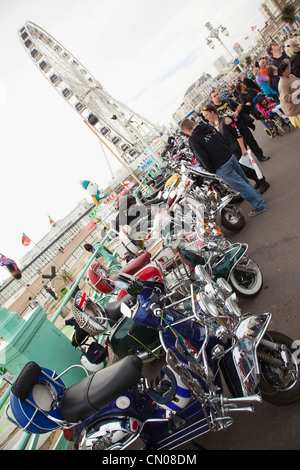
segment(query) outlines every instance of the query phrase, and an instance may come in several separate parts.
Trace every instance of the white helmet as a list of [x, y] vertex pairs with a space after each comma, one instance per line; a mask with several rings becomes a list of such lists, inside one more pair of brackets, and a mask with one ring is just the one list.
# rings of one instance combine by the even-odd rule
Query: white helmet
[[84, 368], [90, 372], [94, 373], [105, 368], [107, 364], [107, 359], [105, 359], [100, 363], [99, 364], [91, 363], [85, 355], [86, 354], [83, 354], [80, 359], [81, 363]]
[[108, 347], [103, 346], [96, 342], [92, 342], [89, 346], [87, 350], [81, 357], [81, 364], [89, 371], [94, 373], [106, 367], [108, 360]]

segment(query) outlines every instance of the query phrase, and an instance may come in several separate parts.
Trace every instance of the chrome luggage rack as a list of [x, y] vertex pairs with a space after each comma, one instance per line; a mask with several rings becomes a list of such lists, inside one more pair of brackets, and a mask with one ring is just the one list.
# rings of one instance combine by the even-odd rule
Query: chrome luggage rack
[[[52, 416], [38, 405], [34, 402], [28, 399], [29, 394], [37, 383], [42, 383], [47, 394], [51, 396], [52, 400], [49, 412], [58, 406], [60, 399], [56, 389], [54, 389], [53, 384], [55, 384], [60, 390], [62, 395], [66, 388], [63, 382], [59, 382], [59, 379], [73, 368], [82, 368], [87, 377], [89, 375], [88, 371], [81, 365], [72, 365], [60, 374], [58, 376], [55, 371], [51, 371], [53, 375], [49, 375], [42, 367], [39, 375], [44, 375], [45, 380], [34, 381], [28, 376], [28, 383], [26, 383], [26, 388], [32, 384], [26, 399], [17, 396], [17, 398], [25, 402], [34, 408], [34, 413], [28, 420], [26, 426], [21, 426], [14, 418], [9, 415], [9, 410], [11, 407], [10, 403], [6, 406], [5, 413], [8, 420], [16, 426], [27, 432], [31, 424], [37, 426], [34, 420], [38, 412], [42, 413], [46, 418], [55, 423], [56, 428], [64, 428], [71, 425], [64, 420], [58, 419]], [[17, 383], [19, 376], [18, 376], [12, 385]], [[49, 433], [53, 430], [49, 429]], [[24, 375], [22, 379], [24, 382]], [[25, 380], [26, 382], [26, 375]]]

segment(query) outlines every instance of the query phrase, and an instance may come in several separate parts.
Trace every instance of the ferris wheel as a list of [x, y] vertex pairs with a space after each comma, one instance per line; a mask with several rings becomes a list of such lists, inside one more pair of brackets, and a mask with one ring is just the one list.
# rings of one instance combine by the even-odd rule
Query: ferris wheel
[[151, 142], [159, 137], [162, 133], [160, 128], [111, 96], [103, 87], [80, 62], [55, 39], [37, 25], [31, 22], [27, 22], [19, 31], [19, 36], [26, 50], [30, 57], [48, 81], [79, 115], [100, 139], [104, 139], [117, 148], [120, 155], [120, 159], [130, 166], [137, 158], [145, 153], [150, 154], [154, 161], [158, 162], [158, 157], [151, 147]]

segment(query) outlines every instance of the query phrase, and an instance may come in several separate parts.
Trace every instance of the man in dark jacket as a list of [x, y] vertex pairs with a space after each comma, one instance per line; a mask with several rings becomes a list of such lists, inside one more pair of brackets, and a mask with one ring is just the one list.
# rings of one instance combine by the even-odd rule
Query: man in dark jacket
[[189, 119], [184, 119], [180, 125], [181, 131], [190, 136], [189, 141], [190, 148], [201, 165], [208, 171], [216, 174], [226, 182], [234, 189], [240, 192], [241, 196], [253, 206], [253, 210], [249, 213], [249, 217], [253, 217], [265, 211], [265, 205], [262, 196], [256, 191], [247, 178], [244, 172], [240, 166], [236, 158], [232, 153], [226, 143], [222, 135], [215, 129], [209, 125], [204, 123], [197, 124], [193, 121]]
[[254, 101], [258, 94], [256, 90], [249, 88], [242, 82], [238, 82], [236, 85], [236, 89], [239, 94], [238, 100], [241, 105], [243, 106], [243, 110], [249, 114], [250, 115], [251, 114], [254, 118], [258, 120], [262, 118], [261, 117], [260, 113], [256, 110], [255, 105], [255, 101]]
[[258, 84], [253, 80], [249, 78], [247, 73], [246, 72], [243, 76], [242, 82], [247, 86], [247, 88], [255, 89], [258, 93], [261, 93], [261, 90]]

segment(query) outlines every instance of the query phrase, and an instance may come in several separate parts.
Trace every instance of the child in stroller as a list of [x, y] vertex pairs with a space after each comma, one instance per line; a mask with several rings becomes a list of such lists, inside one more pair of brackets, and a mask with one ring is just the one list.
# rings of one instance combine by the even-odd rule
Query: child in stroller
[[255, 108], [260, 112], [262, 116], [261, 121], [265, 127], [265, 131], [270, 138], [272, 138], [276, 135], [280, 135], [284, 134], [288, 130], [290, 130], [290, 121], [288, 117], [284, 114], [280, 106], [280, 103], [278, 104], [271, 99], [259, 93], [254, 100], [255, 104]]
[[277, 115], [281, 116], [286, 122], [290, 122], [289, 121], [288, 117], [284, 114], [280, 106], [280, 104], [277, 104], [270, 99], [262, 96], [258, 97], [257, 102], [256, 109], [267, 119], [275, 117]]

